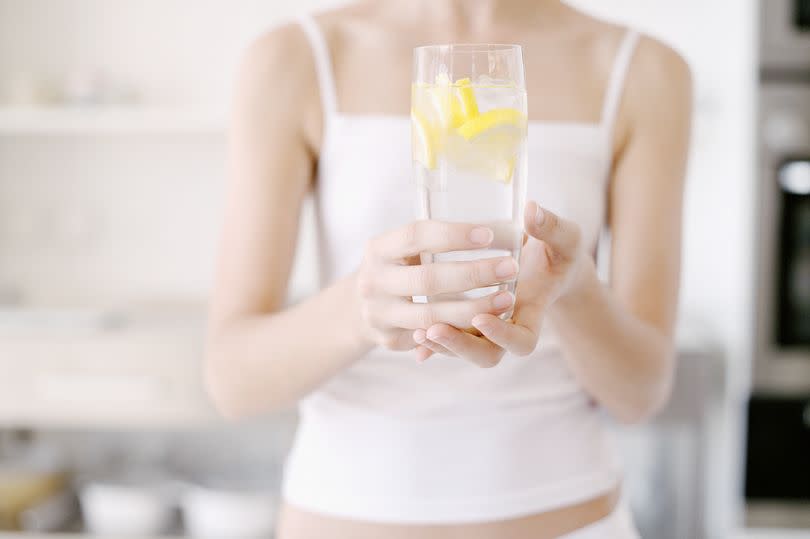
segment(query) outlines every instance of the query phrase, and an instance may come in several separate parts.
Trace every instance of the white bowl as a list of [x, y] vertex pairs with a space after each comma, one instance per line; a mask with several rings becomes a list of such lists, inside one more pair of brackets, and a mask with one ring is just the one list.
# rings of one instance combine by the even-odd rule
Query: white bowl
[[195, 539], [267, 539], [272, 537], [275, 525], [277, 505], [277, 496], [267, 492], [251, 492], [231, 490], [223, 490], [192, 486], [184, 493], [181, 503], [186, 534]]
[[139, 536], [151, 536], [166, 533], [173, 521], [173, 505], [162, 489], [155, 487], [118, 485], [111, 484], [91, 483], [82, 488], [80, 496], [83, 518], [88, 531], [96, 535]]

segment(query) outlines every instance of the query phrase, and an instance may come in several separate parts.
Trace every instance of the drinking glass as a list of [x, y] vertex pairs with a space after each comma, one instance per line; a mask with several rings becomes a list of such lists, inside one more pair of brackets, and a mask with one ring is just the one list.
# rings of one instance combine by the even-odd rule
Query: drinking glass
[[[414, 52], [411, 118], [412, 130], [412, 148], [418, 198], [418, 218], [480, 224], [493, 229], [496, 238], [489, 248], [433, 254], [422, 253], [422, 263], [465, 261], [509, 255], [519, 260], [523, 237], [523, 209], [525, 202], [527, 170], [527, 102], [521, 46], [484, 44], [480, 45], [442, 45], [418, 47]], [[516, 281], [512, 280], [460, 293], [429, 297], [426, 301], [469, 299], [504, 290], [514, 293]], [[511, 317], [511, 311], [501, 315], [505, 319]]]

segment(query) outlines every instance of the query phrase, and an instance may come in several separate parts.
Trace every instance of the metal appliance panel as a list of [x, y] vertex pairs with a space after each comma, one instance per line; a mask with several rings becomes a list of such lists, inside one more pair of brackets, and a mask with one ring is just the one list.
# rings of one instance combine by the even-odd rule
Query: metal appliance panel
[[778, 344], [777, 328], [780, 228], [782, 208], [782, 189], [779, 183], [779, 171], [785, 162], [796, 159], [810, 158], [810, 85], [796, 82], [774, 82], [764, 81], [760, 89], [759, 162], [759, 211], [760, 233], [758, 248], [756, 351], [753, 382], [755, 391], [786, 394], [801, 394], [810, 392], [810, 349], [799, 347], [783, 347]]
[[760, 4], [761, 26], [762, 33], [761, 40], [761, 65], [770, 71], [810, 69], [810, 0], [762, 0]]

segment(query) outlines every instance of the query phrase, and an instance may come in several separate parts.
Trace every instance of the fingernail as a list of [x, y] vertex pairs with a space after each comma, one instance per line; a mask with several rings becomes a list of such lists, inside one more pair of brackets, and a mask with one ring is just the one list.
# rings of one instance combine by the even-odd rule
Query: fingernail
[[496, 295], [493, 299], [493, 306], [497, 309], [506, 309], [512, 305], [513, 301], [513, 296], [508, 292], [503, 292]]
[[488, 228], [483, 227], [473, 228], [469, 235], [469, 238], [472, 243], [480, 245], [486, 245], [492, 242], [494, 238], [494, 232]]
[[434, 342], [441, 344], [447, 341], [447, 340], [442, 334], [428, 330], [426, 334], [426, 338]]
[[517, 263], [513, 258], [509, 258], [504, 260], [497, 264], [495, 268], [495, 276], [498, 278], [507, 278], [512, 277], [517, 274]]
[[545, 213], [542, 208], [538, 205], [537, 210], [535, 217], [535, 220], [537, 225], [541, 225], [544, 223], [545, 219]]
[[472, 319], [472, 324], [476, 329], [483, 330], [488, 328], [492, 326], [491, 325], [488, 320], [482, 317], [476, 317]]
[[419, 344], [423, 344], [426, 340], [426, 335], [424, 330], [419, 329], [414, 331], [413, 336], [414, 341], [418, 343]]

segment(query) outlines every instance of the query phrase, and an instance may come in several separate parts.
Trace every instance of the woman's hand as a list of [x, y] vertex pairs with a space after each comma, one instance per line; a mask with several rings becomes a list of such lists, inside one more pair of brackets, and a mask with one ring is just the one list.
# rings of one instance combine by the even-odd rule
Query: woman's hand
[[416, 221], [405, 227], [385, 234], [368, 242], [363, 262], [356, 277], [364, 337], [372, 344], [395, 350], [410, 350], [417, 346], [413, 339], [414, 330], [425, 330], [437, 324], [459, 327], [472, 327], [472, 320], [483, 313], [493, 317], [510, 309], [515, 298], [507, 291], [472, 300], [414, 303], [411, 296], [433, 296], [464, 291], [514, 279], [518, 272], [517, 262], [510, 256], [466, 262], [448, 262], [419, 265], [419, 254], [423, 252], [434, 253], [487, 248], [493, 241], [494, 234], [491, 229], [477, 225], [426, 221]]
[[591, 262], [582, 249], [579, 226], [541, 208], [534, 202], [529, 202], [526, 207], [524, 218], [528, 237], [521, 254], [521, 269], [517, 285], [517, 298], [512, 321], [504, 321], [492, 314], [480, 314], [472, 318], [472, 326], [482, 333], [481, 337], [460, 330], [452, 324], [438, 322], [426, 330], [418, 329], [412, 335], [414, 341], [421, 345], [418, 358], [424, 360], [432, 353], [441, 353], [460, 356], [484, 367], [492, 367], [499, 363], [505, 352], [523, 356], [530, 354], [536, 346], [544, 313], [558, 299], [576, 290], [585, 265]]

